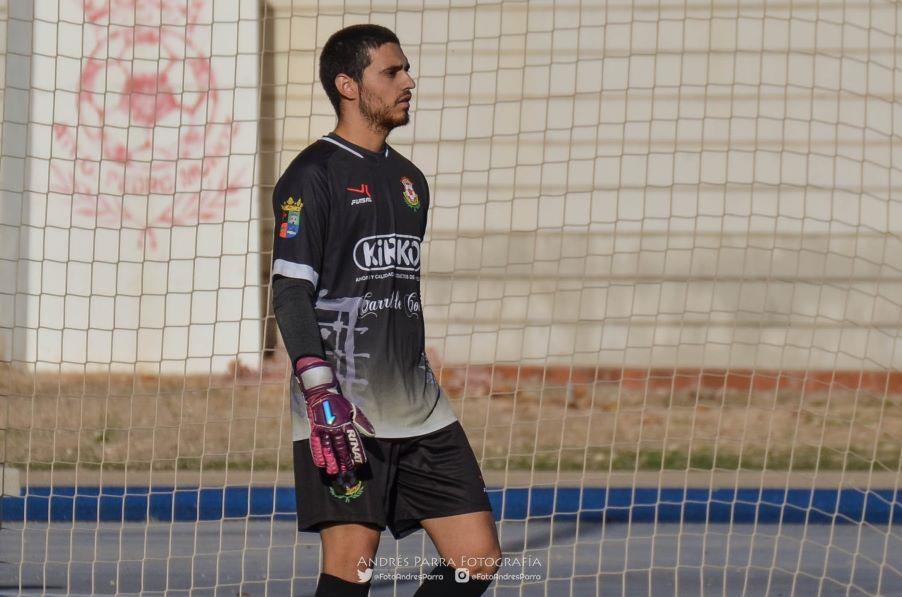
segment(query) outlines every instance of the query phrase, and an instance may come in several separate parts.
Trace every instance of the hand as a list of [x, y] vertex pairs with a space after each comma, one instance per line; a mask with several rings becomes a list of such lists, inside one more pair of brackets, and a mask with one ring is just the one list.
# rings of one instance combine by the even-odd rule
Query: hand
[[324, 468], [329, 476], [338, 476], [341, 484], [356, 484], [355, 468], [367, 461], [360, 434], [371, 437], [375, 434], [374, 428], [362, 412], [343, 396], [331, 365], [318, 357], [303, 357], [297, 361], [295, 372], [306, 401], [307, 412], [311, 427], [310, 446], [314, 464], [320, 468]]

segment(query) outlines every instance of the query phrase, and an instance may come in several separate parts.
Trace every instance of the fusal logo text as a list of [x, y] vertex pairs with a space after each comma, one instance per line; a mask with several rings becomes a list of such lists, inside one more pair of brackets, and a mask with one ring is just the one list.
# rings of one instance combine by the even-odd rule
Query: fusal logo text
[[389, 234], [368, 237], [361, 239], [356, 243], [354, 251], [354, 260], [357, 267], [364, 271], [375, 271], [392, 269], [406, 271], [418, 271], [420, 260], [420, 241], [417, 236]]

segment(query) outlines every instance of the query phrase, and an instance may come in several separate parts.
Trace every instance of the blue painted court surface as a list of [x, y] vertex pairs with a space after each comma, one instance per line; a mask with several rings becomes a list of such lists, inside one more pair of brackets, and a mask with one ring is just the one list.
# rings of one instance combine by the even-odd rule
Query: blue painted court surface
[[[500, 526], [506, 562], [501, 571], [512, 579], [496, 583], [493, 595], [501, 595], [800, 595], [902, 595], [902, 534], [894, 524], [776, 524], [674, 523], [556, 520], [538, 517], [521, 520], [507, 520]], [[261, 520], [247, 519], [174, 523], [6, 522], [0, 532], [0, 594], [68, 594], [156, 593], [210, 595], [311, 595], [319, 565], [318, 536], [296, 533], [292, 519]], [[411, 595], [418, 583], [413, 577], [432, 568], [420, 563], [435, 556], [427, 537], [420, 531], [398, 543], [385, 534], [378, 554], [372, 595]]]
[[[636, 522], [781, 523], [860, 523], [883, 524], [902, 521], [902, 491], [896, 489], [812, 488], [731, 488], [726, 489], [631, 487], [599, 488], [585, 487], [490, 488], [488, 494], [496, 519], [517, 520], [555, 516], [559, 519], [578, 518], [582, 521]], [[187, 522], [253, 517], [295, 517], [296, 499], [293, 487], [228, 486], [223, 488], [182, 488], [147, 486], [112, 487], [34, 486], [23, 496], [4, 496], [0, 502], [0, 517], [4, 521], [65, 522], [142, 522], [146, 521]]]

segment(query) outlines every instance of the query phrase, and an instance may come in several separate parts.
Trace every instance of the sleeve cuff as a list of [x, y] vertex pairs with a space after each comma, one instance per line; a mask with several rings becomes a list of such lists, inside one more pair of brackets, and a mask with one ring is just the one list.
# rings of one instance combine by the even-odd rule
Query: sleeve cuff
[[272, 270], [272, 275], [281, 275], [287, 277], [309, 281], [315, 287], [317, 286], [319, 274], [311, 267], [307, 265], [288, 261], [281, 259], [277, 259], [273, 261]]

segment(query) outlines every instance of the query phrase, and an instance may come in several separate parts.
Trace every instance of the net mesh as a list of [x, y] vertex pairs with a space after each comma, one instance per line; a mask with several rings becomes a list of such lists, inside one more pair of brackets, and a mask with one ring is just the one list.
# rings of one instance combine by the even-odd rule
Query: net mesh
[[[3, 106], [0, 232], [0, 454], [3, 470], [1, 587], [15, 591], [91, 593], [181, 590], [311, 593], [320, 565], [317, 539], [294, 532], [287, 363], [269, 305], [272, 185], [297, 152], [334, 126], [334, 114], [316, 79], [317, 54], [330, 34], [344, 25], [373, 21], [397, 31], [417, 81], [412, 125], [394, 131], [389, 142], [426, 172], [433, 197], [424, 260], [423, 300], [429, 357], [484, 469], [506, 556], [495, 594], [886, 593], [902, 581], [902, 541], [893, 523], [900, 510], [902, 259], [897, 45], [902, 22], [896, 2], [430, 2], [370, 2], [57, 0], [3, 4]], [[427, 537], [419, 533], [398, 543], [383, 540], [373, 594], [408, 593], [435, 554]]]

